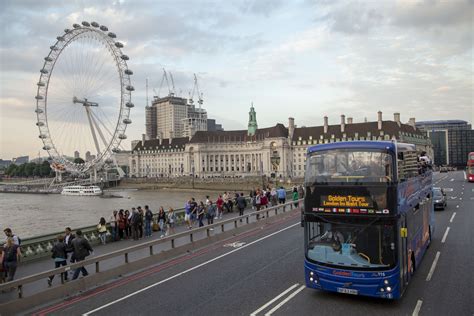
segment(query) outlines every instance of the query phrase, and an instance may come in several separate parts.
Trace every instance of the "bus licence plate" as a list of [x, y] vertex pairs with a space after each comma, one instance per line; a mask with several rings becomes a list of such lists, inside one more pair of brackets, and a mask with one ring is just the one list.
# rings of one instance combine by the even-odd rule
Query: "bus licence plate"
[[358, 290], [354, 289], [344, 288], [337, 288], [337, 292], [342, 293], [356, 295], [358, 295]]

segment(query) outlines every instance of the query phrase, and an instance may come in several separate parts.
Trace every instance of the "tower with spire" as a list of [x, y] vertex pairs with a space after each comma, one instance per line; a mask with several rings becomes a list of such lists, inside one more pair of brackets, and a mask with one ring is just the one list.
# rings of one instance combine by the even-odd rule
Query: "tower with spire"
[[248, 136], [253, 136], [255, 135], [258, 128], [256, 116], [256, 114], [252, 101], [249, 114], [248, 131]]

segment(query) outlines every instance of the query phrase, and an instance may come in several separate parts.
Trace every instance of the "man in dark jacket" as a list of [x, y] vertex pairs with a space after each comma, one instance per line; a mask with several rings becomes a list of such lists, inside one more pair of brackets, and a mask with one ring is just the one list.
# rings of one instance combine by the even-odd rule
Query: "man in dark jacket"
[[[52, 260], [53, 258], [55, 264], [55, 268], [59, 268], [58, 267], [67, 265], [67, 254], [66, 245], [64, 242], [64, 236], [60, 235], [57, 237], [57, 241], [54, 245], [51, 251], [52, 253]], [[51, 275], [48, 279], [48, 286], [52, 286], [52, 280], [54, 279], [54, 275]], [[68, 277], [67, 272], [64, 272], [63, 275], [64, 280], [67, 281]]]
[[[82, 236], [82, 231], [77, 229], [76, 233], [76, 237], [73, 241], [72, 243], [73, 249], [73, 255], [76, 262], [79, 262], [85, 260], [85, 259], [93, 250], [90, 245], [88, 241]], [[88, 275], [88, 273], [84, 266], [80, 267], [78, 267], [74, 272], [74, 274], [72, 278], [74, 280], [78, 278], [80, 272], [82, 272], [83, 277]]]
[[[243, 194], [244, 193], [240, 193], [240, 197], [239, 195], [236, 199], [236, 203], [239, 210], [239, 216], [243, 216], [245, 208], [247, 207], [247, 203], [245, 198]], [[242, 222], [242, 219], [239, 220]]]

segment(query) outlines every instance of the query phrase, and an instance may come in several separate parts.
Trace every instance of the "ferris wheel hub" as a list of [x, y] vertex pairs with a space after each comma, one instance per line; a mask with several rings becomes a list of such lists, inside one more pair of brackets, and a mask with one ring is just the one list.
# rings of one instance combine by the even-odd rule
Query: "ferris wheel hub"
[[82, 100], [83, 99], [78, 99], [75, 95], [73, 98], [73, 102], [74, 104], [78, 103], [83, 105], [84, 106], [93, 106], [97, 107], [100, 105], [96, 102], [92, 102], [87, 100], [89, 99], [85, 98]]

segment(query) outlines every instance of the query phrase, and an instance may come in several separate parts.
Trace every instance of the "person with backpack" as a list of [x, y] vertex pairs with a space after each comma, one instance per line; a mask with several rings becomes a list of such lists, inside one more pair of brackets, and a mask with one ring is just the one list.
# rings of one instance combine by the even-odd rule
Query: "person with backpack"
[[[14, 235], [11, 229], [12, 228], [6, 228], [5, 227], [4, 232], [6, 236], [6, 240], [7, 242], [8, 238], [12, 238], [14, 244], [20, 246], [21, 244], [21, 240], [18, 236]], [[6, 245], [6, 242], [5, 243]]]
[[151, 210], [149, 209], [148, 205], [145, 205], [145, 237], [151, 237], [152, 235], [152, 231], [151, 227], [153, 219], [153, 214]]
[[[86, 257], [90, 255], [94, 251], [87, 240], [88, 239], [83, 238], [81, 230], [76, 230], [76, 238], [72, 241], [73, 249], [73, 255], [76, 262], [84, 261]], [[84, 277], [89, 274], [85, 267], [83, 266], [75, 269], [72, 279], [74, 280], [78, 278], [80, 271]]]
[[9, 282], [13, 280], [17, 269], [18, 262], [20, 261], [21, 253], [20, 246], [17, 244], [15, 244], [13, 237], [8, 237], [4, 248], [3, 263], [6, 274], [6, 281]]
[[[67, 256], [66, 245], [64, 242], [64, 236], [60, 235], [57, 236], [57, 240], [56, 242], [51, 250], [52, 254], [52, 260], [53, 258], [55, 264], [55, 268], [59, 268], [61, 266], [66, 266], [67, 264]], [[56, 276], [52, 275], [47, 279], [48, 285], [50, 287], [51, 287], [53, 279]], [[68, 280], [68, 276], [67, 272], [63, 272], [63, 277], [66, 282]]]

